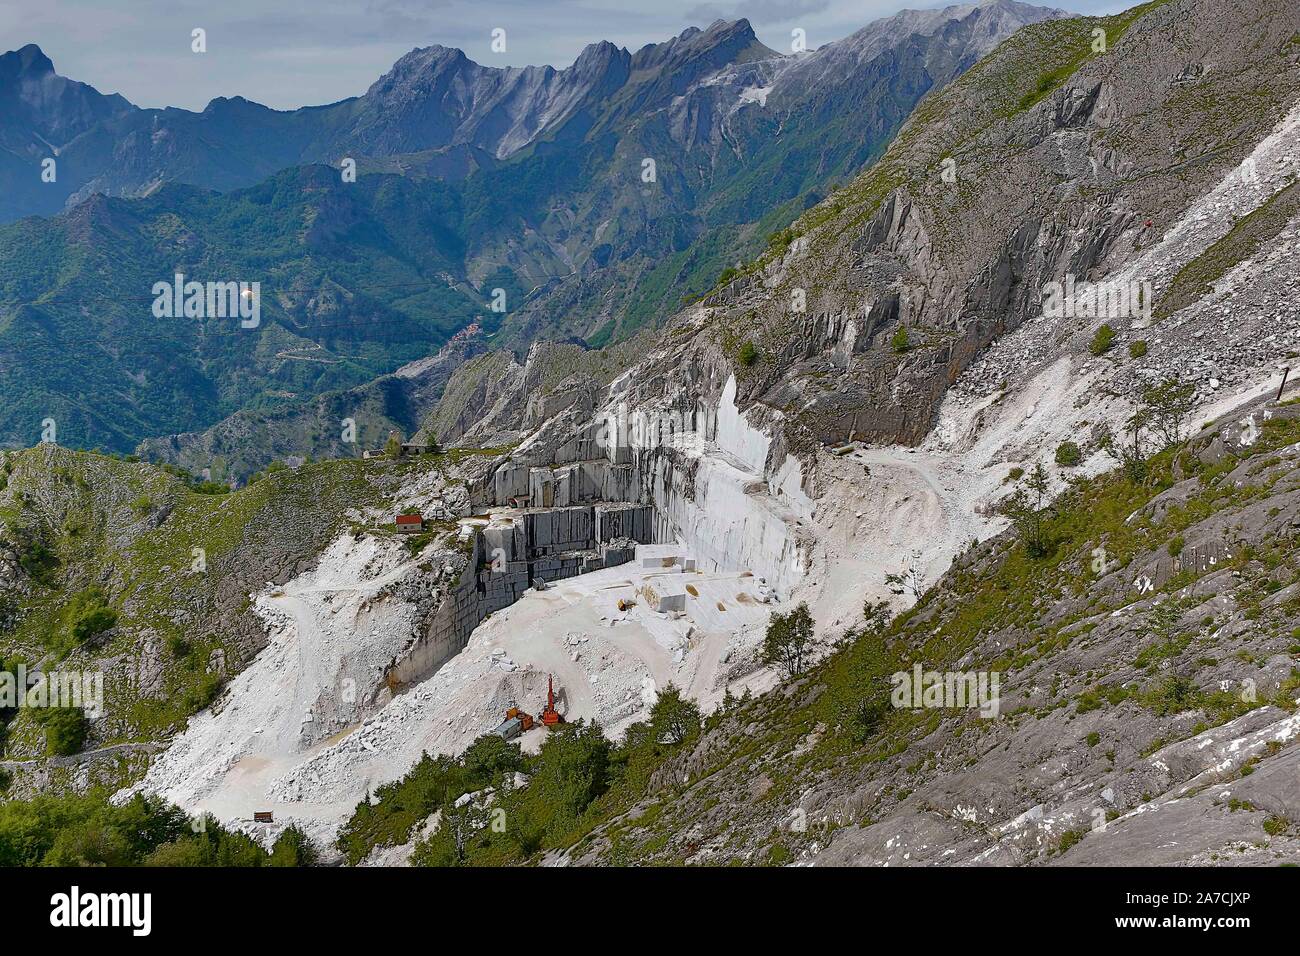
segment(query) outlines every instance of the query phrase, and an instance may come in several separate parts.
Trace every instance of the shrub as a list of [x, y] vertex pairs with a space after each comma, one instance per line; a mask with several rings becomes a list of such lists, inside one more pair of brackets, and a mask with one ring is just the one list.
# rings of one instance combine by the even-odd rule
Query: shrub
[[218, 696], [224, 685], [224, 677], [219, 672], [205, 672], [198, 679], [196, 683], [182, 690], [181, 699], [185, 710], [190, 713], [195, 713], [209, 706]]
[[[524, 768], [525, 764], [518, 747], [490, 734], [477, 739], [458, 760], [447, 756], [431, 757], [426, 753], [404, 778], [377, 787], [374, 804], [368, 797], [358, 804], [352, 816], [340, 831], [336, 844], [354, 866], [375, 847], [400, 844], [409, 840], [416, 826], [441, 807], [450, 805], [463, 795], [499, 783], [504, 775]], [[552, 732], [547, 744], [560, 733]]]
[[1053, 543], [1049, 523], [1052, 511], [1049, 495], [1049, 480], [1041, 462], [1036, 462], [1033, 469], [1013, 493], [1002, 502], [1001, 509], [1004, 514], [1011, 518], [1030, 556], [1036, 558], [1046, 557], [1053, 551]]
[[81, 708], [69, 708], [58, 707], [37, 710], [37, 720], [44, 725], [47, 753], [51, 756], [70, 756], [77, 753], [82, 749], [89, 731], [89, 722]]
[[1135, 359], [1143, 357], [1148, 353], [1148, 343], [1144, 340], [1135, 340], [1129, 344], [1128, 349], [1130, 357]]
[[1080, 447], [1072, 441], [1065, 441], [1058, 446], [1055, 453], [1055, 460], [1058, 466], [1067, 467], [1076, 467], [1082, 460], [1082, 455]]
[[911, 346], [909, 334], [905, 326], [900, 325], [891, 340], [891, 346], [896, 353], [904, 353], [909, 350]]
[[116, 624], [118, 616], [116, 611], [106, 606], [100, 606], [88, 610], [79, 617], [73, 627], [73, 635], [78, 643], [83, 643], [91, 638], [108, 630]]
[[782, 844], [778, 843], [770, 846], [768, 854], [768, 861], [771, 866], [784, 866], [792, 860], [793, 856], [789, 849]]
[[1058, 843], [1057, 852], [1063, 854], [1076, 845], [1086, 836], [1086, 830], [1078, 829], [1073, 829], [1062, 834]]
[[64, 611], [64, 619], [67, 623], [69, 633], [73, 642], [79, 646], [114, 627], [118, 619], [118, 613], [108, 605], [104, 593], [97, 588], [89, 588], [74, 595]]
[[650, 716], [650, 726], [656, 740], [673, 745], [679, 745], [694, 735], [700, 729], [701, 717], [698, 706], [691, 700], [682, 696], [681, 691], [670, 682], [659, 694]]
[[271, 866], [282, 867], [298, 867], [315, 866], [318, 861], [317, 851], [304, 831], [295, 825], [284, 830], [274, 843], [268, 861]]
[[1109, 324], [1103, 323], [1096, 331], [1090, 343], [1089, 349], [1093, 355], [1100, 356], [1109, 351], [1113, 346], [1117, 333]]
[[1160, 716], [1171, 716], [1192, 708], [1195, 704], [1195, 687], [1189, 679], [1176, 675], [1170, 675], [1162, 684], [1148, 692], [1147, 704]]

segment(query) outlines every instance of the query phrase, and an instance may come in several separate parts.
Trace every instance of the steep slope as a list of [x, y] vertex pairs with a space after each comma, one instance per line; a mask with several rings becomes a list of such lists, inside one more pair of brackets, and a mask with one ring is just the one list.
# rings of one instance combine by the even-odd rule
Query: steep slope
[[[731, 374], [738, 376], [740, 406], [783, 416], [782, 441], [791, 448], [861, 439], [915, 443], [930, 431], [947, 386], [997, 337], [1042, 314], [1049, 285], [1072, 277], [1082, 285], [1140, 261], [1117, 280], [1150, 285], [1156, 304], [1176, 277], [1159, 265], [1175, 249], [1161, 238], [1191, 203], [1235, 169], [1289, 111], [1300, 60], [1291, 8], [1247, 3], [1240, 10], [1155, 3], [1112, 17], [1054, 21], [1024, 28], [963, 77], [926, 100], [877, 164], [773, 238], [771, 248], [731, 280], [673, 320], [674, 333], [631, 380], [629, 404], [669, 403], [677, 381], [709, 382], [707, 399], [714, 403]], [[1267, 201], [1292, 171], [1282, 155], [1250, 167], [1250, 194], [1234, 198], [1233, 212], [1245, 213]], [[1189, 253], [1176, 258], [1181, 267], [1233, 227], [1223, 206], [1206, 210], [1223, 228]], [[1062, 315], [1072, 330], [1090, 335], [1105, 319], [1094, 310], [1091, 317]], [[1200, 40], [1182, 38], [1172, 24], [1180, 14], [1201, 25]], [[1107, 52], [1093, 52], [1094, 30], [1104, 31]], [[1047, 351], [1056, 339], [1037, 337]]]
[[[786, 442], [917, 441], [929, 431], [947, 385], [998, 335], [1041, 313], [1048, 284], [1073, 274], [1081, 284], [1106, 274], [1141, 251], [1270, 132], [1294, 99], [1298, 64], [1292, 7], [1247, 3], [1240, 8], [1157, 3], [1106, 20], [1083, 18], [1026, 28], [960, 80], [928, 100], [871, 170], [800, 219], [764, 257], [682, 320], [680, 347], [666, 354], [665, 373], [684, 357], [696, 366], [695, 379], [723, 383], [729, 368], [739, 376], [741, 406], [755, 403], [784, 413]], [[1175, 30], [1180, 15], [1201, 25], [1198, 41]], [[1092, 54], [1092, 29], [1106, 30], [1108, 53]], [[645, 375], [649, 388], [638, 399], [660, 393], [658, 379]], [[951, 184], [943, 175], [947, 158], [956, 172]], [[1156, 283], [1167, 280], [1155, 272], [1135, 278]], [[1207, 101], [1235, 108], [1193, 106]]]
[[[1296, 531], [1300, 524], [1300, 406], [1257, 405], [1201, 432], [1180, 453], [1161, 456], [1143, 482], [1115, 474], [1083, 483], [1056, 503], [1047, 522], [1051, 553], [1035, 559], [1016, 535], [1006, 534], [966, 552], [917, 606], [883, 630], [857, 630], [845, 648], [812, 674], [724, 715], [693, 744], [667, 759], [633, 811], [600, 828], [573, 853], [574, 862], [811, 862], [822, 865], [1119, 864], [1277, 864], [1300, 851], [1293, 777], [1300, 758], [1296, 656]], [[913, 664], [928, 672], [997, 675], [997, 717], [958, 706], [901, 707], [891, 700], [893, 671], [910, 675]]]
[[[308, 744], [314, 729], [330, 726], [329, 734], [364, 715], [390, 693], [383, 670], [438, 609], [467, 559], [463, 549], [435, 525], [410, 548], [399, 542], [390, 522], [395, 508], [455, 508], [483, 460], [472, 457], [329, 462], [274, 472], [237, 492], [183, 479], [148, 465], [43, 445], [0, 456], [0, 655], [9, 674], [22, 661], [29, 671], [102, 673], [103, 701], [71, 746], [53, 745], [41, 711], [24, 708], [2, 710], [5, 778], [14, 793], [130, 782], [192, 715], [217, 701], [224, 687], [253, 661], [267, 658], [268, 621], [292, 614], [298, 606], [276, 586], [333, 563], [346, 564], [348, 580], [338, 590], [357, 592], [354, 616], [381, 631], [383, 637], [360, 647], [343, 642], [332, 679], [306, 696], [283, 701]], [[310, 659], [313, 674], [330, 664], [320, 653]], [[314, 727], [301, 721], [307, 711], [318, 715]]]

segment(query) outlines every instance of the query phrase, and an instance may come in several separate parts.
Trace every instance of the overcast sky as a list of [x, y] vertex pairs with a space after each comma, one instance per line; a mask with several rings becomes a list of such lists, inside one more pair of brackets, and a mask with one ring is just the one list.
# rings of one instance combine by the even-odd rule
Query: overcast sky
[[[198, 110], [215, 97], [240, 95], [282, 110], [325, 103], [360, 94], [403, 54], [416, 47], [437, 44], [462, 48], [470, 58], [487, 65], [570, 64], [585, 45], [604, 39], [633, 50], [719, 18], [747, 17], [765, 44], [787, 51], [792, 27], [804, 28], [811, 48], [854, 32], [869, 22], [905, 7], [941, 7], [947, 4], [899, 0], [39, 0], [0, 0], [0, 49], [7, 50], [36, 42], [53, 61], [58, 72], [148, 107], [175, 106]], [[1110, 13], [1135, 4], [1139, 0], [1044, 0], [1048, 4], [1083, 13]], [[191, 31], [197, 27], [206, 30], [207, 54], [191, 53]], [[492, 29], [506, 30], [506, 53], [490, 50]]]

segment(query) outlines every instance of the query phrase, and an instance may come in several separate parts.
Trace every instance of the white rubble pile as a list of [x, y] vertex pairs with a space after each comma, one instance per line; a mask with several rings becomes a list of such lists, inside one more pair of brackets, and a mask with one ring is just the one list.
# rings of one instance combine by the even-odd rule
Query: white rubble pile
[[417, 609], [386, 590], [413, 570], [417, 564], [396, 541], [368, 536], [357, 539], [345, 532], [323, 552], [317, 566], [281, 588], [272, 586], [253, 596], [255, 608], [266, 623], [270, 643], [243, 672], [235, 677], [214, 707], [192, 717], [186, 730], [153, 762], [144, 780], [118, 798], [140, 789], [158, 793], [190, 811], [206, 810], [228, 823], [251, 819], [254, 812], [275, 809], [266, 803], [268, 782], [382, 703], [388, 695], [382, 679], [386, 665], [408, 641], [417, 627]]
[[[629, 723], [645, 717], [660, 688], [673, 681], [709, 709], [727, 692], [740, 693], [757, 665], [755, 653], [769, 612], [761, 580], [746, 573], [709, 573], [625, 565], [558, 582], [491, 616], [475, 630], [467, 647], [423, 682], [391, 700], [382, 680], [385, 666], [400, 651], [415, 624], [413, 609], [383, 590], [409, 573], [414, 563], [395, 542], [344, 535], [325, 552], [317, 569], [256, 598], [271, 635], [271, 644], [235, 679], [216, 707], [193, 718], [189, 727], [156, 762], [138, 788], [159, 793], [191, 812], [206, 811], [238, 827], [260, 810], [272, 810], [278, 823], [297, 822], [325, 848], [367, 792], [406, 773], [425, 753], [454, 755], [502, 722], [506, 709], [517, 705], [540, 720], [550, 676], [554, 678], [558, 710], [569, 720], [595, 720], [616, 738]], [[684, 613], [656, 613], [637, 598], [646, 585], [670, 580], [688, 596]], [[340, 725], [337, 704], [348, 696], [349, 679], [355, 680], [355, 705]], [[520, 741], [527, 748], [539, 747], [547, 731], [539, 725]]]

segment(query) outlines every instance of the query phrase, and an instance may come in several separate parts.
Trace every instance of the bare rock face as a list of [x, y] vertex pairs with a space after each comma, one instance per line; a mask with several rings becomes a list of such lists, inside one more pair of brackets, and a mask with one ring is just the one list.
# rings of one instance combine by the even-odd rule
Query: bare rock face
[[[674, 332], [685, 340], [667, 351], [695, 357], [677, 380], [689, 384], [709, 355], [721, 354], [740, 379], [739, 403], [781, 409], [793, 445], [800, 430], [827, 444], [853, 439], [915, 443], [929, 432], [944, 392], [988, 345], [1042, 311], [1045, 287], [1070, 275], [1085, 283], [1124, 265], [1261, 141], [1284, 114], [1299, 73], [1289, 42], [1300, 17], [1292, 5], [1251, 0], [1228, 5], [1187, 0], [1149, 10], [1132, 24], [1112, 18], [1109, 53], [1086, 59], [1071, 77], [1042, 91], [1031, 83], [1060, 50], [1086, 44], [1092, 21], [1058, 21], [1027, 28], [959, 81], [934, 95], [904, 128], [883, 159], [854, 183], [795, 224], [788, 244], [764, 256], [752, 269], [705, 299], [704, 321], [681, 317]], [[1201, 83], [1234, 96], [1267, 75], [1257, 107], [1223, 116], [1184, 108], [1188, 63], [1212, 62]], [[1184, 37], [1179, 23], [1197, 23], [1197, 31]], [[1185, 157], [1169, 168], [1166, 155]]]
[[156, 699], [165, 693], [165, 665], [164, 656], [167, 652], [164, 641], [155, 633], [149, 633], [140, 638], [135, 647], [135, 659], [134, 690], [140, 697]]

